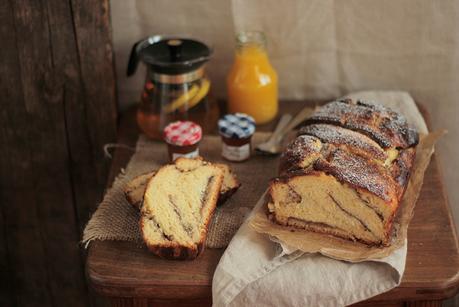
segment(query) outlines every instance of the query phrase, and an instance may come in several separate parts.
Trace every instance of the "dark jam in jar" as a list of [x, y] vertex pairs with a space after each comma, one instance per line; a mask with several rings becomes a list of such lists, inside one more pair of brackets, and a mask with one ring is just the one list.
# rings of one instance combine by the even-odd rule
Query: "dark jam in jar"
[[229, 161], [241, 162], [250, 158], [252, 148], [251, 141], [252, 136], [255, 131], [255, 123], [252, 117], [243, 113], [237, 113], [233, 114], [228, 114], [221, 118], [218, 123], [219, 128], [219, 132], [222, 138], [222, 156]]
[[176, 121], [166, 126], [163, 133], [165, 142], [168, 144], [168, 153], [170, 161], [174, 161], [176, 159], [180, 157], [194, 158], [199, 156], [199, 143], [202, 137], [202, 131], [201, 127], [197, 124], [193, 122], [189, 121]]

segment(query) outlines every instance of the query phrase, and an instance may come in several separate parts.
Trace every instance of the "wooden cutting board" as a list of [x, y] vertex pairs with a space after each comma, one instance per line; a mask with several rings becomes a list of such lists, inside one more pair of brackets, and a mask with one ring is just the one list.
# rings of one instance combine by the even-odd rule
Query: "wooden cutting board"
[[[211, 285], [213, 273], [224, 250], [207, 249], [202, 256], [193, 261], [172, 261], [160, 259], [148, 252], [144, 246], [130, 242], [108, 241], [95, 241], [90, 246], [86, 265], [87, 275], [91, 285], [99, 294], [110, 297], [117, 306], [146, 306], [150, 303], [172, 306], [183, 304], [187, 306], [197, 305], [211, 305]], [[436, 156], [434, 155], [426, 173], [423, 186], [408, 233], [408, 255], [406, 268], [401, 286], [371, 299], [366, 303], [373, 305], [377, 302], [398, 302], [412, 300], [440, 300], [451, 296], [459, 290], [459, 252], [458, 243], [448, 204], [446, 199]], [[119, 143], [135, 146], [139, 132], [135, 124], [134, 110], [122, 116], [119, 134]], [[109, 185], [129, 160], [132, 152], [121, 149], [116, 151], [112, 164]], [[269, 177], [262, 180], [251, 180], [240, 174], [246, 188], [237, 193], [257, 193], [264, 191]], [[296, 113], [308, 102], [286, 102], [281, 105], [281, 112]], [[258, 130], [271, 131], [275, 123], [262, 127]], [[421, 108], [423, 114], [429, 124], [428, 114]], [[273, 164], [267, 161], [266, 167]], [[277, 170], [273, 170], [274, 176]]]

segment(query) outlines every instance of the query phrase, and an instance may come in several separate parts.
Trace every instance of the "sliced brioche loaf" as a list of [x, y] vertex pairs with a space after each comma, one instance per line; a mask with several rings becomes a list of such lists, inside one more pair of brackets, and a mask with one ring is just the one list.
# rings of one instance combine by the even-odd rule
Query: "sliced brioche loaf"
[[178, 158], [174, 163], [161, 167], [149, 181], [145, 192], [141, 212], [140, 227], [143, 238], [148, 248], [158, 256], [169, 259], [194, 259], [203, 251], [208, 225], [214, 212], [223, 180], [223, 173], [222, 169], [208, 162], [198, 159]]
[[401, 115], [383, 106], [361, 101], [355, 101], [347, 99], [328, 103], [314, 113], [300, 130], [296, 139], [291, 142], [280, 158], [280, 176], [270, 183], [268, 208], [271, 217], [276, 223], [361, 242], [367, 245], [385, 246], [390, 244], [393, 221], [408, 183], [412, 169], [419, 137], [415, 129], [409, 126], [406, 119]]
[[236, 176], [228, 165], [220, 163], [215, 163], [214, 165], [220, 168], [223, 172], [223, 181], [219, 196], [218, 202], [217, 205], [221, 205], [225, 202], [238, 190], [241, 185]]
[[142, 204], [145, 191], [148, 182], [154, 175], [157, 171], [151, 171], [153, 172], [146, 173], [138, 176], [131, 180], [126, 186], [124, 190], [125, 197], [132, 206], [140, 210]]

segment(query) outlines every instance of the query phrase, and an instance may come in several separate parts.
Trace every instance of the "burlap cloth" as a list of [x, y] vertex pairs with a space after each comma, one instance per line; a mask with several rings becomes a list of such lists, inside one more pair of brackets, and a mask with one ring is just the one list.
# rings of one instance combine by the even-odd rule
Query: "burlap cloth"
[[[84, 230], [82, 242], [87, 247], [92, 240], [117, 240], [142, 242], [139, 226], [139, 212], [128, 203], [124, 195], [124, 187], [132, 178], [159, 168], [163, 164], [168, 163], [167, 148], [165, 144], [161, 142], [152, 141], [141, 135], [138, 139], [135, 152], [125, 169], [117, 177], [88, 223]], [[237, 163], [228, 162], [221, 157], [221, 141], [219, 136], [205, 136], [200, 144], [200, 154], [207, 160], [213, 162], [220, 162], [229, 164], [241, 183], [239, 190], [224, 204], [216, 210], [207, 237], [206, 246], [210, 248], [225, 248], [242, 223], [245, 215], [251, 210], [265, 190], [269, 180], [276, 176], [277, 170], [277, 158], [253, 155], [247, 162]], [[269, 137], [270, 133], [255, 133], [252, 143], [257, 145]]]

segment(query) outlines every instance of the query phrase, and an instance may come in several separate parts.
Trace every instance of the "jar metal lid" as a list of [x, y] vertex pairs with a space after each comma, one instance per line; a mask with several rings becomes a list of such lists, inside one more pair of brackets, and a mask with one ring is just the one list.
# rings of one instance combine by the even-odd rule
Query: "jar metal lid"
[[173, 75], [180, 75], [194, 71], [199, 68], [210, 59], [212, 53], [212, 49], [204, 43], [194, 39], [175, 37], [167, 37], [159, 35], [153, 35], [135, 43], [132, 48], [128, 65], [127, 76], [133, 75], [136, 70], [140, 60], [147, 64], [150, 70], [160, 74]]
[[202, 128], [197, 124], [193, 122], [189, 121], [177, 121], [171, 123], [164, 128], [164, 138], [166, 142], [172, 145], [181, 146], [186, 146], [193, 145], [200, 141], [202, 137]]
[[250, 116], [244, 113], [236, 113], [232, 114], [228, 114], [222, 117], [218, 122], [219, 132], [222, 136], [229, 138], [238, 138], [236, 139], [246, 138], [252, 135], [255, 131], [255, 123], [254, 119]]

